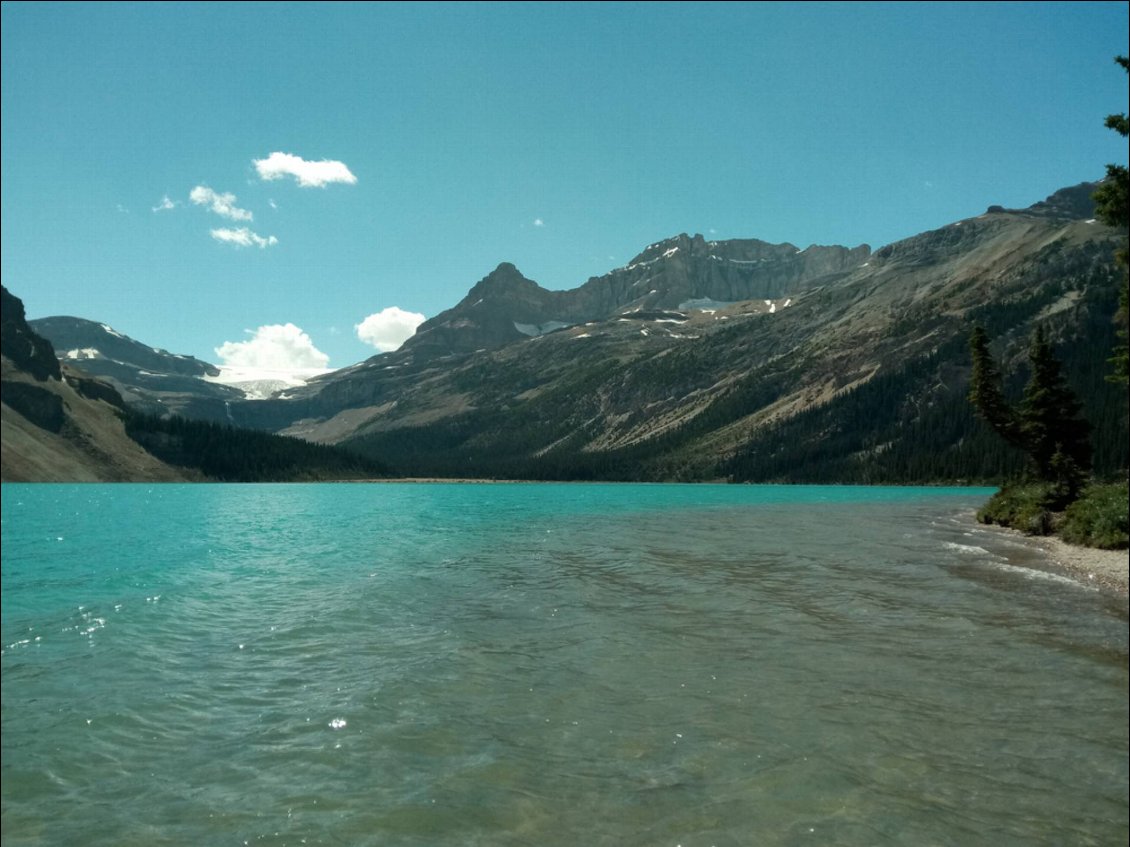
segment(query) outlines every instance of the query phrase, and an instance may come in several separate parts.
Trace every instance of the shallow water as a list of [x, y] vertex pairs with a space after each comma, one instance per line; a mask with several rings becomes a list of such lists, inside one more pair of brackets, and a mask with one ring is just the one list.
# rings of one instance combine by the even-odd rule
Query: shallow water
[[1043, 570], [1039, 554], [972, 526], [967, 516], [986, 490], [824, 487], [408, 484], [267, 486], [3, 486], [2, 819], [5, 844], [624, 845], [1123, 844], [1128, 831], [1127, 626], [1125, 603]]

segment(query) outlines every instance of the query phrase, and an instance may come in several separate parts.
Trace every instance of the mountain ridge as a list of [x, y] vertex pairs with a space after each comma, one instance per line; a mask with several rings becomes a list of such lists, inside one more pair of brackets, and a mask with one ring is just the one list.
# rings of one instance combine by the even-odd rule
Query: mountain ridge
[[[347, 427], [339, 420], [299, 422], [289, 432], [344, 440], [360, 449], [407, 453], [428, 472], [467, 475], [496, 473], [506, 475], [667, 479], [757, 478], [747, 467], [735, 475], [732, 460], [773, 427], [815, 408], [832, 405], [879, 378], [910, 371], [941, 349], [954, 361], [932, 363], [933, 372], [908, 391], [922, 391], [924, 405], [937, 401], [930, 384], [947, 386], [947, 413], [963, 417], [958, 439], [973, 439], [977, 427], [961, 393], [968, 321], [992, 319], [997, 311], [1018, 315], [1019, 323], [1005, 328], [1012, 363], [1034, 321], [1051, 321], [1065, 340], [1085, 325], [1104, 333], [1115, 305], [1113, 251], [1119, 234], [1092, 221], [1093, 208], [1077, 202], [1095, 188], [1093, 183], [1059, 191], [1027, 210], [983, 213], [897, 242], [861, 259], [852, 270], [827, 275], [783, 303], [746, 301], [709, 309], [646, 313], [643, 309], [477, 352], [412, 386], [386, 391], [373, 405], [354, 404]], [[672, 240], [651, 245], [639, 255], [651, 262], [680, 244]], [[985, 478], [1004, 471], [1004, 459], [980, 473], [967, 463], [962, 475]], [[1110, 441], [1111, 416], [1104, 411], [1102, 434]], [[913, 408], [916, 398], [903, 396], [897, 405]], [[877, 471], [877, 477], [896, 478], [890, 469]]]
[[867, 244], [855, 248], [811, 246], [803, 251], [788, 243], [773, 245], [753, 238], [707, 242], [700, 233], [692, 237], [684, 233], [647, 246], [631, 262], [572, 289], [551, 291], [526, 278], [513, 264], [505, 261], [474, 285], [458, 304], [423, 323], [401, 349], [428, 349], [434, 352], [459, 353], [497, 346], [585, 322], [612, 318], [617, 312], [677, 309], [694, 300], [736, 302], [754, 299], [778, 299], [799, 292], [858, 265], [871, 254]]
[[[804, 432], [813, 449], [852, 423], [837, 418], [875, 386], [896, 385], [904, 394], [869, 413], [876, 423], [898, 410], [942, 404], [961, 424], [951, 437], [969, 444], [982, 438], [962, 397], [964, 340], [969, 320], [997, 321], [1006, 360], [1016, 366], [1024, 336], [1035, 322], [1048, 323], [1062, 339], [1100, 339], [1114, 307], [1112, 249], [1120, 234], [1093, 221], [1092, 182], [1061, 189], [1023, 210], [991, 206], [983, 213], [881, 247], [798, 246], [750, 239], [711, 241], [684, 233], [647, 245], [627, 264], [566, 291], [546, 290], [506, 261], [475, 283], [455, 305], [425, 322], [401, 348], [325, 375], [274, 398], [254, 401], [185, 394], [177, 401], [180, 414], [351, 446], [413, 475], [501, 476], [675, 479], [759, 478], [750, 458], [792, 424], [823, 410], [831, 416], [824, 432]], [[875, 478], [900, 478], [879, 459], [903, 449], [902, 442], [918, 421], [909, 410], [884, 437], [891, 446], [863, 448], [856, 464], [873, 464]], [[978, 478], [991, 476], [1013, 459], [1001, 459]], [[943, 350], [953, 361], [932, 361]], [[762, 456], [763, 468], [781, 464]], [[939, 443], [937, 450], [966, 449]]]

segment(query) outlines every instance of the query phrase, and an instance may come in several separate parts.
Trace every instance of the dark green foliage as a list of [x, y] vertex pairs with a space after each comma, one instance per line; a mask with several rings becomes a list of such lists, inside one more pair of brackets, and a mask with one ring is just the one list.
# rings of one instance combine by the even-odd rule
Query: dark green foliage
[[[1096, 215], [1108, 225], [1125, 229], [1130, 223], [1130, 173], [1126, 166], [1110, 164], [1107, 167], [1107, 177], [1102, 185], [1095, 193]], [[1130, 135], [1130, 120], [1125, 113], [1108, 115], [1105, 122], [1106, 127], [1114, 130], [1123, 137]], [[1122, 55], [1114, 59], [1124, 70], [1130, 73], [1130, 60]]]
[[1023, 467], [1023, 455], [996, 437], [984, 423], [975, 418], [967, 401], [963, 375], [949, 363], [961, 358], [963, 341], [958, 337], [931, 354], [909, 361], [900, 368], [878, 374], [867, 383], [825, 405], [815, 407], [758, 433], [748, 447], [723, 465], [723, 472], [736, 481], [770, 482], [855, 483], [994, 482], [1014, 474]]
[[33, 424], [45, 430], [56, 433], [61, 431], [66, 422], [65, 404], [59, 395], [34, 383], [6, 381], [0, 382], [0, 397], [3, 403], [22, 415]]
[[[1130, 234], [1130, 171], [1126, 166], [1107, 164], [1107, 178], [1095, 193], [1096, 216], [1105, 223]], [[1130, 380], [1130, 349], [1128, 327], [1130, 304], [1130, 276], [1124, 276], [1116, 321], [1120, 326], [1119, 341], [1114, 348], [1114, 355], [1108, 360], [1112, 368], [1110, 381], [1126, 385]], [[1130, 121], [1125, 113], [1108, 115], [1105, 125], [1125, 138], [1130, 134]], [[1117, 256], [1125, 269], [1130, 263], [1125, 245]], [[1114, 60], [1130, 74], [1130, 58], [1119, 56]]]
[[225, 482], [300, 481], [371, 478], [388, 476], [388, 469], [383, 464], [336, 447], [311, 443], [299, 439], [177, 417], [163, 418], [132, 413], [125, 418], [126, 430], [130, 437], [151, 453], [169, 464], [195, 469], [212, 479]]
[[1061, 493], [1065, 504], [1075, 499], [1091, 468], [1091, 448], [1089, 438], [1089, 424], [1080, 416], [1081, 404], [1063, 378], [1060, 362], [1054, 357], [1043, 326], [1037, 328], [1029, 353], [1031, 375], [1017, 411], [1020, 444], [1032, 460], [1035, 473], [1039, 479], [1054, 483]]
[[1054, 356], [1043, 325], [1036, 328], [1029, 351], [1030, 376], [1021, 401], [1015, 409], [1004, 399], [999, 371], [989, 352], [987, 334], [978, 326], [973, 331], [970, 344], [973, 366], [969, 397], [976, 411], [1004, 440], [1024, 451], [1030, 460], [1031, 472], [1036, 479], [1052, 484], [1057, 494], [1057, 503], [1061, 506], [1073, 501], [1089, 476], [1092, 457], [1088, 424], [1081, 416], [1081, 404], [1064, 379], [1060, 362]]
[[1063, 539], [1070, 543], [1107, 549], [1126, 549], [1130, 540], [1130, 521], [1127, 483], [1089, 486], [1079, 499], [1067, 508], [1060, 534]]
[[1055, 486], [1044, 482], [1014, 483], [1003, 488], [988, 501], [977, 513], [977, 521], [986, 524], [995, 524], [1019, 530], [1030, 535], [1050, 535], [1054, 529], [1054, 509], [1058, 496]]
[[1108, 378], [1111, 382], [1127, 385], [1130, 381], [1130, 346], [1127, 325], [1130, 320], [1130, 277], [1124, 280], [1123, 289], [1120, 295], [1119, 309], [1114, 320], [1120, 325], [1119, 334], [1119, 342], [1113, 348], [1114, 355], [1108, 360], [1112, 370]]
[[989, 342], [987, 334], [982, 326], [976, 326], [971, 334], [970, 347], [973, 368], [970, 383], [969, 399], [978, 415], [998, 434], [1011, 444], [1019, 447], [1023, 444], [1019, 424], [1014, 411], [1004, 398], [1001, 374], [989, 350]]
[[1030, 535], [1048, 535], [1056, 533], [1069, 543], [1107, 549], [1126, 549], [1128, 541], [1128, 489], [1126, 483], [1089, 486], [1063, 513], [1059, 504], [1060, 493], [1052, 482], [1013, 483], [1000, 490], [976, 514], [981, 523], [999, 525], [1019, 530]]
[[[1067, 385], [1042, 325], [1037, 330], [1028, 355], [1032, 374], [1021, 402], [1014, 413], [994, 386], [1000, 385], [983, 331], [976, 330], [970, 344], [975, 362], [971, 401], [999, 435], [1025, 448], [1039, 482], [1005, 487], [978, 512], [978, 519], [986, 523], [997, 523], [1037, 535], [1058, 530], [1066, 542], [1098, 547], [1126, 548], [1128, 537], [1128, 485], [1093, 485], [1083, 491], [1091, 466], [1092, 456], [1088, 425], [1081, 415], [1082, 405]], [[1109, 225], [1126, 231], [1130, 226], [1130, 173], [1125, 166], [1107, 165], [1107, 178], [1094, 196], [1097, 217]], [[1116, 322], [1120, 325], [1109, 381], [1126, 384], [1128, 372], [1127, 321], [1128, 295], [1127, 278], [1124, 274]], [[1125, 114], [1109, 115], [1105, 124], [1123, 136], [1130, 134], [1130, 125]], [[1125, 423], [1125, 400], [1118, 404], [1117, 419]], [[1057, 527], [1054, 512], [1066, 507], [1061, 526]], [[1104, 403], [1097, 408], [1105, 424], [1110, 418]], [[1116, 57], [1116, 62], [1130, 72], [1130, 62], [1126, 57]], [[1124, 247], [1117, 256], [1121, 265], [1127, 266], [1127, 252]]]

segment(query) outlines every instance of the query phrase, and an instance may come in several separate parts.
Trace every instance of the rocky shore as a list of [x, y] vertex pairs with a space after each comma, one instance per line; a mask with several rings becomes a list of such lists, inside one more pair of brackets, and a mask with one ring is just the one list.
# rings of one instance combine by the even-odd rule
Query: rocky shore
[[1067, 574], [1081, 581], [1126, 595], [1128, 591], [1128, 572], [1130, 568], [1130, 553], [1126, 550], [1104, 550], [1071, 545], [1055, 537], [1026, 537], [1032, 544], [1045, 552], [1051, 562]]
[[1006, 541], [1006, 547], [1022, 546], [1039, 560], [1038, 567], [1058, 572], [1085, 584], [1124, 596], [1128, 594], [1128, 573], [1130, 569], [1130, 553], [1126, 550], [1106, 550], [1069, 544], [1054, 536], [1031, 536], [1011, 528], [977, 523], [971, 512], [968, 517], [978, 531], [993, 534]]

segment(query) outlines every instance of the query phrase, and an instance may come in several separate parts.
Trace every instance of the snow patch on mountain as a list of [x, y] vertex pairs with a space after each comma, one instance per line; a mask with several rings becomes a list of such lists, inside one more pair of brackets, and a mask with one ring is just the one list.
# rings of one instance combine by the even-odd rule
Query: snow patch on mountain
[[561, 321], [552, 320], [541, 324], [529, 324], [514, 322], [514, 326], [517, 331], [525, 335], [532, 337], [538, 337], [557, 330], [565, 328], [572, 325]]
[[106, 324], [103, 323], [98, 325], [107, 333], [113, 336], [126, 340], [131, 340], [126, 336], [113, 329], [113, 328]]
[[68, 350], [63, 354], [63, 358], [70, 360], [78, 360], [103, 358], [102, 354], [95, 348], [90, 347], [86, 348], [80, 348]]

